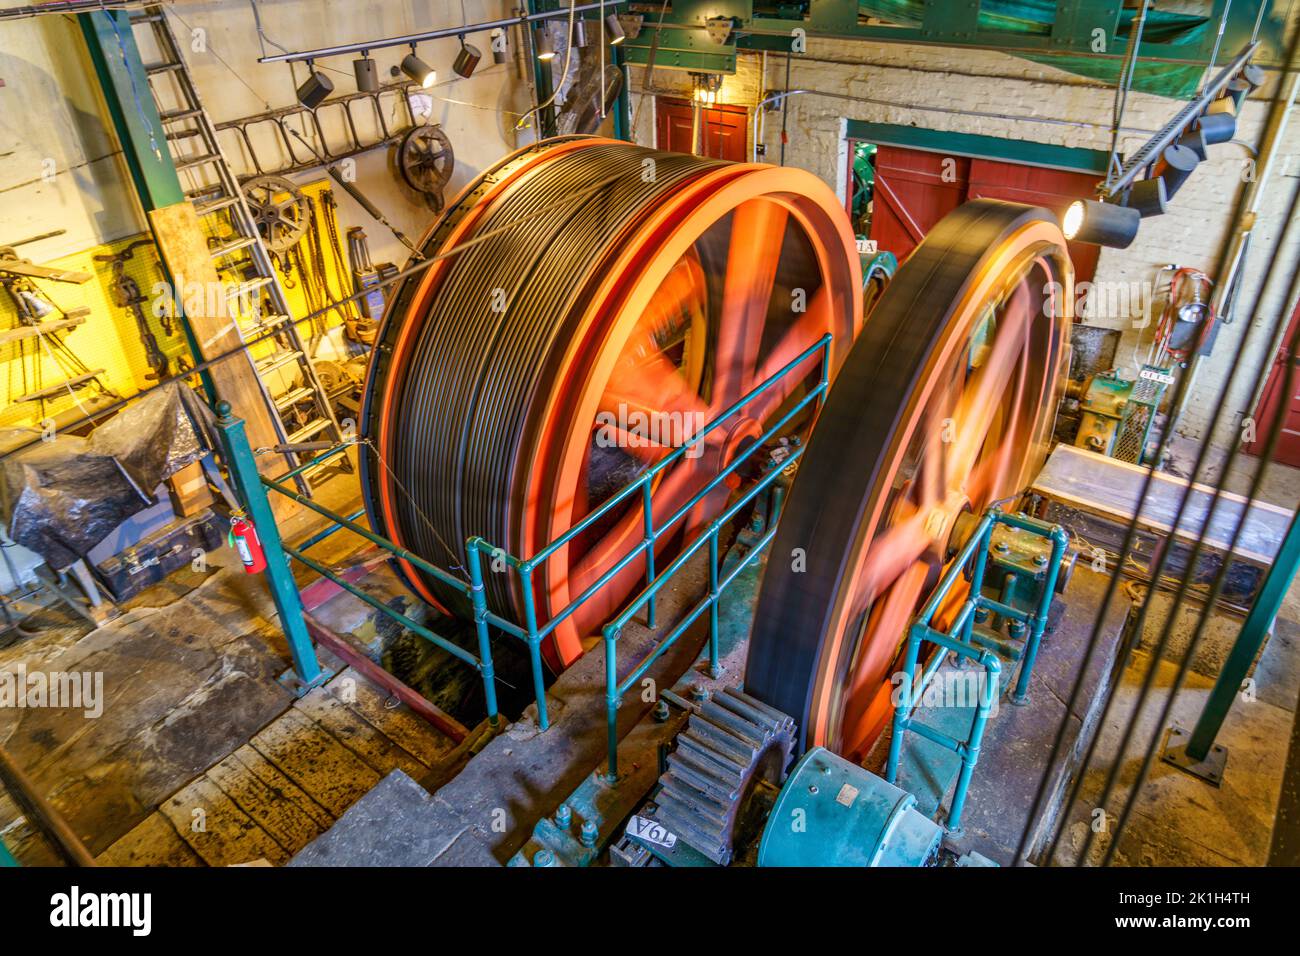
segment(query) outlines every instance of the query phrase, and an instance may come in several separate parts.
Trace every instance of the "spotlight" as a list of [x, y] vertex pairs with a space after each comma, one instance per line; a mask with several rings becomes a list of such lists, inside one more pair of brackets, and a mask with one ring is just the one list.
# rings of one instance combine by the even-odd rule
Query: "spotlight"
[[645, 18], [643, 14], [619, 14], [616, 18], [623, 29], [626, 37], [630, 39], [636, 39], [640, 36]]
[[1228, 84], [1225, 99], [1232, 101], [1234, 113], [1239, 113], [1243, 102], [1249, 95], [1253, 88], [1249, 82], [1240, 75]]
[[490, 47], [492, 51], [494, 63], [499, 65], [507, 63], [508, 58], [508, 46], [507, 35], [503, 29], [498, 28], [492, 31], [490, 35]]
[[367, 51], [362, 51], [361, 57], [355, 60], [353, 64], [357, 90], [361, 92], [373, 92], [379, 89], [379, 81], [376, 63], [373, 59], [369, 58]]
[[416, 55], [416, 49], [413, 43], [411, 53], [404, 58], [401, 64], [401, 72], [417, 83], [423, 88], [428, 88], [436, 82], [436, 71]]
[[1243, 69], [1241, 76], [1254, 90], [1263, 85], [1266, 75], [1263, 69], [1253, 64], [1249, 64]]
[[573, 41], [572, 46], [579, 49], [587, 47], [589, 43], [587, 28], [587, 20], [581, 17], [577, 17], [574, 23]]
[[535, 30], [535, 43], [537, 60], [548, 61], [554, 58], [556, 54], [555, 46], [549, 31], [544, 26]]
[[1173, 197], [1194, 170], [1200, 161], [1194, 150], [1184, 145], [1174, 144], [1165, 149], [1162, 154], [1162, 168], [1159, 175], [1164, 184], [1167, 197]]
[[322, 72], [315, 70], [310, 60], [308, 64], [309, 76], [297, 89], [297, 98], [304, 107], [313, 110], [333, 92], [334, 86], [331, 80]]
[[616, 14], [609, 14], [605, 19], [605, 27], [611, 45], [617, 45], [623, 42], [626, 38], [626, 33], [620, 20]]
[[1211, 145], [1223, 143], [1230, 141], [1236, 133], [1236, 118], [1230, 113], [1206, 113], [1197, 121], [1196, 126], [1204, 136], [1204, 140], [1207, 145]]
[[1138, 209], [1093, 200], [1078, 200], [1071, 204], [1062, 218], [1062, 227], [1065, 237], [1070, 240], [1122, 249], [1127, 248], [1135, 238], [1142, 219]]
[[1192, 126], [1183, 132], [1178, 141], [1178, 145], [1188, 148], [1196, 157], [1199, 162], [1207, 159], [1207, 144], [1205, 135], [1198, 127]]
[[1126, 205], [1137, 210], [1142, 218], [1146, 218], [1163, 214], [1166, 210], [1168, 195], [1165, 181], [1159, 176], [1139, 181], [1132, 187]]
[[461, 47], [453, 63], [452, 71], [463, 78], [467, 78], [472, 75], [483, 56], [477, 47], [466, 44], [463, 37], [460, 37]]

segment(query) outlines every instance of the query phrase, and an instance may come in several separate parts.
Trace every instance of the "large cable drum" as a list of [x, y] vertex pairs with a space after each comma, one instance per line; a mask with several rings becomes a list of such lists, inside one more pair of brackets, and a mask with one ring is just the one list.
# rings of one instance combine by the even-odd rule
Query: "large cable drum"
[[[892, 715], [899, 651], [918, 605], [932, 590], [953, 551], [962, 513], [979, 513], [1018, 494], [1042, 466], [1064, 381], [1073, 298], [1072, 269], [1062, 232], [1051, 212], [1019, 204], [982, 199], [963, 205], [940, 221], [897, 272], [874, 306], [828, 397], [781, 514], [757, 604], [745, 675], [745, 691], [797, 719], [799, 752], [821, 745], [858, 763], [866, 755]], [[950, 610], [964, 598], [956, 589], [945, 608]]]
[[[530, 557], [698, 432], [702, 426], [830, 333], [832, 366], [843, 360], [861, 319], [861, 273], [847, 217], [829, 188], [807, 172], [673, 154], [593, 137], [565, 137], [522, 149], [482, 175], [452, 203], [421, 245], [431, 265], [401, 283], [387, 311], [366, 384], [362, 428], [375, 449], [363, 477], [372, 528], [443, 568], [464, 568], [466, 538], [478, 535], [520, 557]], [[652, 505], [657, 526], [684, 508], [718, 472], [820, 379], [816, 358], [804, 362], [656, 478]], [[616, 509], [538, 568], [537, 612], [543, 623], [600, 580], [644, 539], [640, 499]], [[646, 570], [639, 558], [614, 575], [556, 633], [546, 652], [552, 667], [563, 667], [638, 588]], [[488, 573], [487, 596], [493, 610], [520, 621], [524, 605], [516, 574]], [[428, 601], [458, 611], [456, 594], [404, 562], [400, 569], [409, 586]], [[679, 526], [695, 530], [723, 509], [725, 486], [689, 508]], [[790, 432], [811, 427], [807, 416], [789, 423]]]

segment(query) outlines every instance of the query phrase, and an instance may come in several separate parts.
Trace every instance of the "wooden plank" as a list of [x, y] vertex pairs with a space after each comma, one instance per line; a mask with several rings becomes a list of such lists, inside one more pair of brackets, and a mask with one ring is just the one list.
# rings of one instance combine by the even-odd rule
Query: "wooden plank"
[[0, 272], [5, 272], [31, 278], [37, 278], [73, 284], [83, 284], [94, 278], [91, 274], [74, 270], [66, 270], [37, 265], [30, 262], [13, 259], [0, 259]]
[[369, 658], [362, 649], [354, 646], [348, 635], [337, 633], [310, 615], [305, 613], [304, 618], [310, 634], [317, 643], [335, 654], [369, 679], [392, 693], [416, 713], [456, 743], [463, 742], [468, 736], [468, 730], [458, 721], [390, 674]]
[[134, 866], [157, 867], [200, 866], [205, 865], [203, 860], [178, 834], [175, 828], [166, 816], [157, 812], [152, 814], [98, 856], [96, 861], [102, 866]]
[[[1032, 486], [1033, 491], [1087, 512], [1125, 522], [1130, 521], [1140, 499], [1148, 469], [1072, 446], [1058, 445]], [[1242, 521], [1241, 533], [1235, 555], [1263, 565], [1272, 563], [1292, 514], [1284, 508], [1257, 501], [1246, 508], [1246, 498], [1226, 491], [1220, 493], [1218, 506], [1205, 536], [1207, 546], [1225, 552], [1235, 523]], [[1156, 472], [1143, 505], [1139, 525], [1148, 531], [1169, 534], [1188, 542], [1195, 542], [1206, 522], [1215, 488]], [[1175, 532], [1173, 527], [1181, 498], [1190, 485], [1191, 491]]]
[[356, 713], [322, 688], [317, 688], [295, 703], [294, 707], [313, 720], [358, 756], [382, 778], [398, 767], [417, 780], [424, 776], [429, 768], [390, 740]]
[[[207, 295], [206, 290], [219, 288], [221, 280], [211, 258], [205, 237], [192, 204], [182, 202], [149, 211], [149, 217], [159, 251], [173, 280], [179, 287], [176, 294], [183, 300], [185, 287], [195, 283], [206, 291], [201, 297], [204, 308], [185, 309], [185, 320], [191, 329], [203, 359], [207, 360], [241, 347], [242, 342], [224, 295]], [[209, 371], [218, 397], [230, 403], [235, 414], [245, 420], [247, 436], [253, 448], [272, 446], [279, 443], [262, 388], [247, 351], [215, 364]], [[272, 506], [279, 519], [300, 511], [300, 506], [283, 495], [270, 495]], [[259, 457], [259, 469], [271, 477], [285, 468], [284, 457], [276, 455], [264, 455]]]
[[337, 818], [378, 782], [381, 777], [363, 761], [336, 739], [299, 712], [292, 709], [254, 737], [251, 743], [254, 748]]
[[0, 331], [0, 346], [11, 342], [48, 334], [73, 328], [84, 323], [84, 317], [69, 317], [64, 319], [21, 326], [12, 329]]
[[282, 792], [264, 782], [233, 754], [206, 771], [205, 776], [217, 784], [228, 797], [279, 844], [292, 854], [325, 831], [327, 827], [321, 825]]
[[[209, 866], [230, 866], [265, 859], [277, 865], [287, 861], [289, 853], [241, 809], [211, 780], [203, 775], [165, 802], [159, 810], [172, 824], [180, 835]], [[202, 830], [195, 830], [195, 809], [203, 810]]]
[[324, 830], [329, 828], [336, 818], [272, 764], [250, 745], [244, 744], [232, 755], [252, 774], [282, 797], [294, 803], [297, 808]]
[[[400, 747], [430, 768], [440, 765], [455, 748], [456, 742], [439, 732], [395, 697], [389, 698], [386, 691], [349, 667], [343, 671], [327, 685], [326, 689]], [[390, 700], [397, 706], [389, 706]]]

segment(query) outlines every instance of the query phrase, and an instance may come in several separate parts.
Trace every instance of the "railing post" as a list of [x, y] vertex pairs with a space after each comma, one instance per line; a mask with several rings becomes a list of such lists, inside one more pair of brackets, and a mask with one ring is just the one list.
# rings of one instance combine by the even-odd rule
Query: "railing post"
[[[655, 579], [655, 535], [653, 513], [652, 490], [650, 481], [644, 479], [642, 487], [646, 564], [646, 576], [647, 588], [652, 587]], [[651, 595], [646, 608], [648, 629], [656, 629], [656, 605], [655, 596]]]
[[1059, 525], [1051, 529], [1052, 549], [1050, 563], [1046, 573], [1042, 592], [1039, 597], [1037, 612], [1032, 622], [1012, 702], [1018, 705], [1027, 703], [1031, 678], [1041, 640], [1045, 630], [1060, 568], [1068, 541], [1067, 533]]
[[607, 781], [611, 784], [616, 784], [618, 780], [617, 755], [618, 740], [617, 727], [617, 712], [619, 704], [619, 696], [616, 659], [619, 630], [607, 625], [603, 631], [605, 650], [607, 729]]
[[549, 719], [546, 701], [546, 692], [540, 650], [540, 637], [538, 632], [534, 599], [532, 576], [533, 568], [531, 562], [522, 562], [517, 569], [520, 575], [523, 600], [525, 609], [525, 623], [534, 691], [538, 714], [539, 729], [544, 732], [549, 728]]
[[495, 730], [499, 722], [494, 673], [487, 620], [487, 610], [480, 552], [478, 546], [481, 539], [471, 537], [466, 546], [471, 588], [471, 599], [479, 649], [479, 664], [485, 691], [485, 703], [490, 726]]
[[918, 621], [909, 628], [902, 684], [896, 691], [901, 696], [895, 708], [886, 773], [886, 782], [895, 783], [898, 774], [902, 743], [912, 703], [916, 667], [918, 660], [921, 636], [926, 626]]
[[1001, 666], [995, 654], [985, 651], [980, 655], [980, 661], [985, 667], [986, 681], [981, 693], [969, 740], [961, 752], [962, 765], [948, 817], [947, 827], [953, 834], [960, 832], [961, 817], [970, 782], [979, 757], [983, 736], [992, 705], [1000, 692], [1000, 676]]
[[299, 592], [284, 552], [276, 523], [242, 419], [233, 416], [230, 404], [223, 401], [216, 405], [218, 430], [225, 452], [227, 465], [236, 490], [252, 522], [265, 555], [267, 565], [265, 574], [289, 648], [295, 674], [300, 685], [296, 690], [300, 696], [332, 676], [321, 668], [304, 619], [304, 610]]
[[714, 680], [722, 675], [719, 657], [719, 614], [718, 606], [720, 597], [719, 578], [719, 543], [718, 539], [719, 529], [711, 523], [709, 545], [709, 584], [710, 592], [709, 673]]

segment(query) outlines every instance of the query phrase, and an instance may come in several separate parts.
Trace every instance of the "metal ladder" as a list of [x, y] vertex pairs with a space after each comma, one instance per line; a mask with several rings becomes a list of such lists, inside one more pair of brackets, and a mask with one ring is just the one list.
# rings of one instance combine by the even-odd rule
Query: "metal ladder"
[[[241, 343], [256, 338], [274, 343], [274, 352], [259, 359], [245, 352], [255, 371], [280, 443], [291, 446], [314, 443], [314, 447], [284, 453], [292, 469], [326, 446], [343, 442], [343, 433], [290, 309], [281, 283], [237, 180], [220, 146], [214, 125], [203, 106], [162, 6], [154, 4], [132, 13], [130, 21], [143, 57], [150, 90], [166, 134], [168, 148], [177, 171], [190, 181], [185, 191], [201, 221], [220, 223], [224, 214], [234, 231], [233, 239], [211, 247], [210, 255], [219, 271], [238, 271], [239, 280], [225, 289], [227, 303]], [[300, 413], [292, 432], [285, 418], [292, 409]], [[295, 477], [299, 485], [308, 495], [307, 470]], [[147, 29], [153, 42], [140, 43], [142, 29]]]

